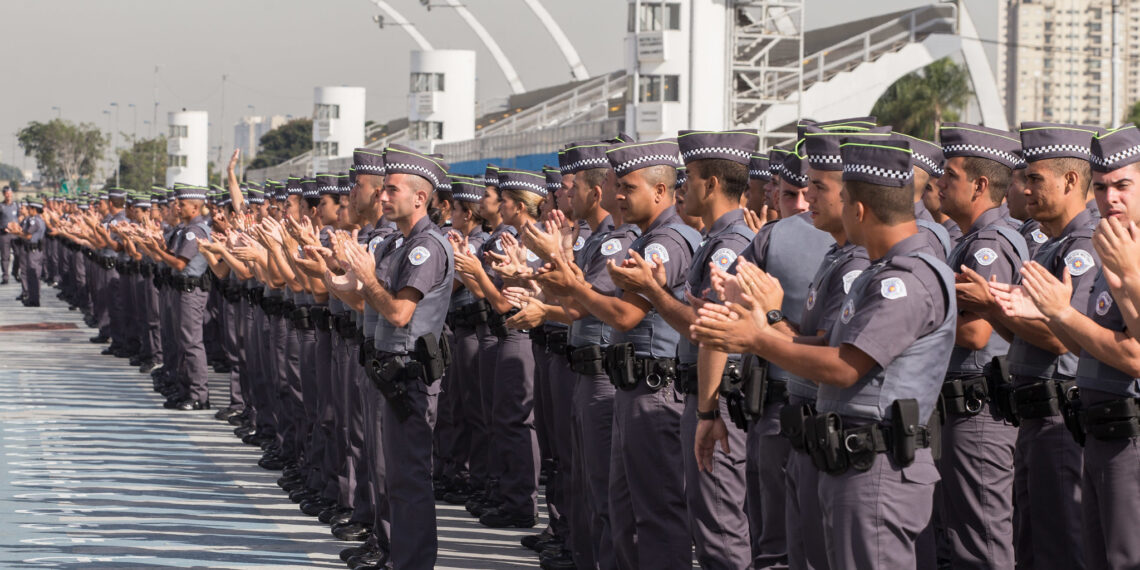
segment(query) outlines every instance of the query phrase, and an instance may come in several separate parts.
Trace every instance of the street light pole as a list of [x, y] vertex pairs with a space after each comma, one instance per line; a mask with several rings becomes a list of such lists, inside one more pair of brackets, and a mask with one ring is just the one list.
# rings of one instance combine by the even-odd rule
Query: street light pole
[[138, 121], [137, 108], [134, 103], [129, 103], [128, 107], [132, 109], [133, 113], [133, 124], [132, 143], [137, 142], [137, 127]]
[[112, 114], [110, 110], [109, 110], [104, 109], [102, 113], [107, 116], [107, 130], [113, 134], [113, 131], [111, 131], [111, 120]]
[[[115, 182], [116, 186], [120, 186], [120, 162], [117, 150], [117, 145], [113, 145], [115, 151], [116, 173], [116, 177]], [[110, 105], [115, 108], [115, 130], [113, 133], [113, 142], [115, 139], [115, 135], [119, 128], [119, 106], [117, 102], [112, 102]]]

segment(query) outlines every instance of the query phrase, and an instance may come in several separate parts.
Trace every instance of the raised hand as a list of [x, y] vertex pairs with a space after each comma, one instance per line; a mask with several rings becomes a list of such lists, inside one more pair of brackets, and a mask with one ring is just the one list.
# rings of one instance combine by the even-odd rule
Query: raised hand
[[732, 353], [748, 352], [754, 343], [759, 342], [768, 326], [766, 315], [755, 309], [750, 311], [741, 305], [730, 302], [724, 305], [712, 303], [707, 303], [697, 311], [697, 320], [690, 328], [690, 336], [703, 346], [723, 352]]
[[1029, 296], [1038, 310], [1048, 319], [1056, 319], [1067, 311], [1072, 310], [1070, 303], [1072, 292], [1072, 281], [1067, 267], [1063, 269], [1062, 280], [1059, 280], [1038, 263], [1031, 261], [1021, 267], [1023, 289]]
[[633, 250], [629, 250], [629, 256], [620, 266], [612, 260], [607, 261], [607, 269], [615, 285], [624, 290], [642, 294], [649, 292], [652, 288], [663, 286], [663, 264], [652, 263]]
[[1008, 317], [1029, 320], [1046, 320], [1045, 316], [1039, 311], [1028, 294], [1024, 292], [1021, 285], [1013, 285], [992, 281], [988, 283], [990, 292], [1002, 313]]

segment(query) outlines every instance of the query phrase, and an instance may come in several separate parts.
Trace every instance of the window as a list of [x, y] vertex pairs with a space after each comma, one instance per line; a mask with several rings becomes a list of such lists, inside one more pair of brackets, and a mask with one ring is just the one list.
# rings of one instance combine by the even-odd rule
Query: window
[[323, 157], [328, 156], [338, 156], [338, 143], [331, 141], [319, 141], [314, 142], [313, 153], [314, 155]]
[[439, 140], [443, 138], [443, 126], [442, 122], [432, 121], [416, 121], [409, 124], [410, 138], [413, 140]]
[[314, 118], [318, 120], [323, 119], [339, 119], [339, 105], [333, 104], [319, 104], [315, 104], [314, 114]]
[[[178, 155], [170, 154], [168, 156], [168, 160], [167, 167], [187, 167], [187, 156], [183, 155]], [[186, 127], [181, 127], [184, 129]]]
[[[680, 30], [681, 16], [681, 7], [679, 3], [669, 2], [646, 2], [641, 3], [641, 13], [639, 31], [646, 32], [668, 30]], [[630, 2], [628, 11], [627, 32], [635, 32], [635, 22], [634, 17], [635, 5]]]
[[188, 136], [188, 127], [185, 125], [170, 125], [170, 138], [184, 138]]
[[639, 102], [675, 102], [679, 101], [679, 76], [675, 75], [644, 75], [640, 77], [639, 96]]
[[444, 91], [444, 74], [440, 73], [412, 73], [410, 76], [410, 91], [411, 93]]

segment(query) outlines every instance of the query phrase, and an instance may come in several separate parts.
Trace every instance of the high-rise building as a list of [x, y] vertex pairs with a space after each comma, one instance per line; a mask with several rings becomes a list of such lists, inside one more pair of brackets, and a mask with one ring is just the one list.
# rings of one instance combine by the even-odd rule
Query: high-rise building
[[235, 146], [241, 150], [243, 160], [248, 161], [257, 155], [261, 137], [267, 132], [283, 125], [288, 121], [287, 117], [280, 115], [275, 115], [270, 117], [256, 116], [249, 116], [241, 118], [234, 126], [234, 134]]
[[[1032, 120], [1105, 126], [1112, 122], [1112, 0], [1009, 0], [1005, 47], [1005, 93], [1008, 115], [1013, 125]], [[1134, 54], [1140, 46], [1140, 0], [1119, 0], [1122, 30], [1120, 50], [1122, 54]], [[1140, 96], [1140, 61], [1123, 55], [1121, 74], [1122, 87], [1121, 114]]]

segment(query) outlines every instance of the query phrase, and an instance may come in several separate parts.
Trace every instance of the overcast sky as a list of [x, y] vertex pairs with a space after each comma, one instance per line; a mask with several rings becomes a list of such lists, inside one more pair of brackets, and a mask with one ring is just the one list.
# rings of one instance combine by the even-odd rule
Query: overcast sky
[[[221, 125], [226, 147], [233, 147], [233, 124], [253, 106], [257, 114], [311, 115], [313, 87], [320, 85], [351, 85], [367, 87], [367, 118], [380, 121], [406, 115], [409, 51], [417, 47], [400, 27], [378, 28], [371, 18], [381, 11], [368, 0], [0, 0], [0, 102], [0, 161], [33, 168], [32, 160], [12, 159], [15, 132], [31, 120], [50, 121], [59, 106], [65, 119], [95, 123], [106, 130], [111, 102], [119, 102], [118, 131], [131, 134], [137, 125], [139, 136], [149, 136], [157, 98], [159, 130], [165, 130], [166, 112], [183, 108], [208, 110], [211, 122], [210, 145], [217, 145]], [[555, 45], [522, 0], [467, 0], [463, 2], [498, 40], [529, 90], [570, 81], [570, 71]], [[544, 0], [544, 4], [558, 21], [592, 75], [621, 68], [626, 12], [626, 0]], [[435, 47], [477, 49], [479, 99], [505, 97], [510, 90], [492, 58], [452, 8], [425, 10], [418, 0], [389, 0], [390, 4], [413, 22]], [[844, 0], [808, 0], [807, 25], [809, 29], [924, 4], [930, 0], [877, 0], [873, 3]]]

